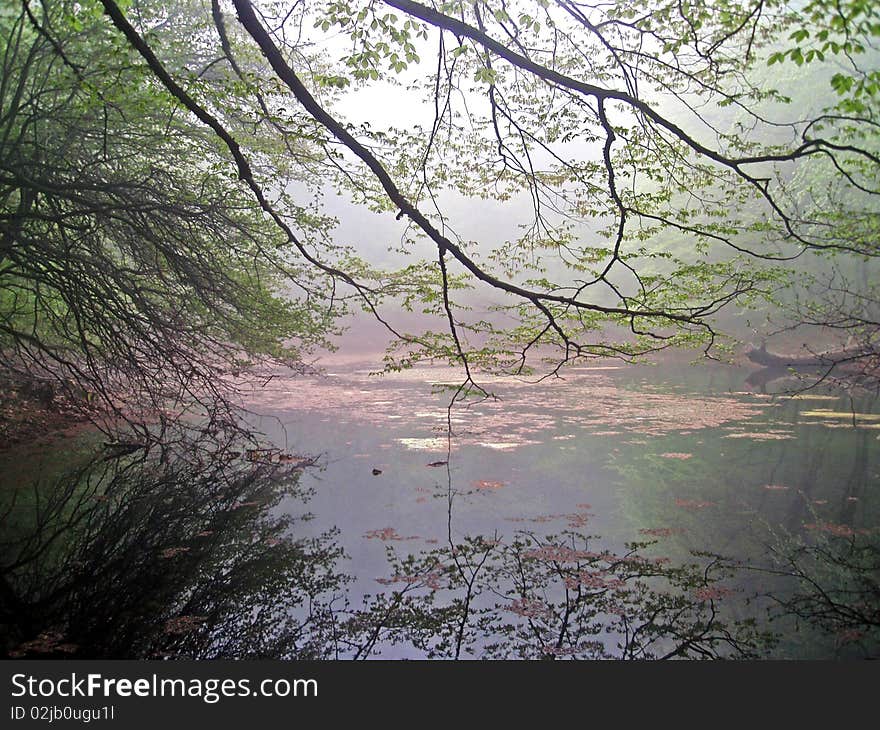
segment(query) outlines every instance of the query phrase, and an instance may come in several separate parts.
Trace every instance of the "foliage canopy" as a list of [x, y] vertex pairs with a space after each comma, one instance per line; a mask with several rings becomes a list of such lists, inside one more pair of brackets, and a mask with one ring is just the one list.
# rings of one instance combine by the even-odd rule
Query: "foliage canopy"
[[[542, 358], [550, 372], [578, 359], [611, 355], [630, 360], [678, 344], [714, 351], [722, 309], [788, 305], [784, 326], [816, 326], [840, 332], [845, 361], [877, 367], [877, 288], [867, 273], [878, 254], [878, 8], [869, 1], [716, 0], [588, 3], [560, 0], [486, 2], [190, 0], [162, 3], [108, 0], [20, 0], [0, 15], [2, 71], [0, 131], [0, 333], [6, 362], [77, 383], [117, 403], [123, 390], [153, 405], [221, 394], [225, 376], [259, 360], [301, 357], [300, 348], [321, 341], [352, 301], [373, 314], [395, 335], [387, 366], [404, 367], [421, 358], [445, 358], [464, 366], [469, 384], [475, 366], [525, 373]], [[368, 234], [346, 246], [333, 237], [334, 195], [397, 219], [400, 246], [415, 262], [392, 271], [368, 265]], [[436, 318], [426, 333], [404, 333], [390, 314], [402, 305]], [[472, 241], [468, 222], [501, 206], [503, 226]]]

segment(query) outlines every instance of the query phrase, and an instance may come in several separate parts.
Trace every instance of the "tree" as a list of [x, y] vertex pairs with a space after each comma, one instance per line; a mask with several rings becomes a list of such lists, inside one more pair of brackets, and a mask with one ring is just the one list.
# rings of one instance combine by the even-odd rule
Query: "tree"
[[[235, 373], [268, 360], [300, 363], [299, 348], [321, 340], [336, 307], [327, 281], [283, 259], [277, 231], [268, 225], [227, 168], [217, 141], [190, 120], [147, 68], [135, 62], [125, 40], [109, 27], [95, 4], [23, 2], [2, 14], [2, 124], [0, 161], [0, 355], [7, 369], [47, 382], [50, 395], [65, 392], [96, 402], [131, 421], [162, 417], [170, 409], [198, 404], [222, 421]], [[310, 234], [320, 235], [327, 222], [315, 213], [291, 205], [289, 212]], [[234, 96], [214, 96], [230, 116], [237, 114]], [[204, 74], [199, 51], [179, 59]]]
[[[249, 263], [303, 281], [309, 333], [337, 301], [337, 288], [380, 318], [396, 338], [387, 366], [404, 367], [421, 358], [445, 358], [463, 367], [469, 390], [475, 366], [527, 374], [544, 357], [550, 374], [579, 359], [606, 356], [633, 359], [674, 345], [697, 346], [714, 354], [725, 308], [801, 301], [799, 277], [828, 271], [828, 262], [876, 260], [878, 164], [875, 75], [856, 61], [874, 58], [878, 11], [868, 2], [790, 4], [775, 0], [584, 4], [570, 1], [417, 3], [409, 0], [309, 3], [237, 1], [151, 7], [111, 0], [73, 5], [44, 3], [42, 21], [24, 0], [16, 28], [28, 29], [71, 84], [86, 71], [97, 89], [88, 99], [92, 109], [105, 110], [107, 69], [97, 60], [65, 62], [66, 54], [88, 50], [90, 58], [125, 58], [113, 103], [163, 110], [150, 129], [157, 149], [187, 142], [164, 174], [187, 182], [195, 177], [207, 192], [189, 187], [190, 199], [215, 201], [191, 213], [198, 219], [216, 212], [219, 201], [236, 200], [235, 215], [222, 205]], [[374, 274], [350, 251], [321, 238], [328, 222], [314, 212], [328, 186], [404, 222], [403, 248], [417, 255], [414, 265]], [[217, 312], [230, 297], [250, 295], [254, 273], [241, 288], [215, 289], [215, 274], [229, 271], [214, 238], [209, 247], [179, 241], [162, 256], [181, 262], [175, 280], [217, 326], [208, 351], [225, 358], [229, 341], [262, 353], [297, 328], [275, 329], [268, 340], [246, 339]], [[457, 234], [453, 203], [462, 197], [509, 203], [523, 230], [475, 243]], [[426, 124], [379, 128], [360, 105], [353, 120], [343, 113], [351, 94], [392, 88], [400, 99], [420, 97]], [[397, 306], [421, 309], [439, 325], [417, 334], [401, 332], [381, 307], [386, 296]], [[809, 69], [817, 91], [806, 105], [789, 103], [804, 77], [767, 79], [769, 69]], [[133, 163], [118, 166], [140, 178], [158, 156], [139, 147]], [[20, 220], [31, 205], [19, 182], [4, 198]], [[868, 317], [864, 352], [877, 353]], [[108, 138], [128, 140], [126, 118]], [[5, 227], [4, 239], [24, 240], [13, 224]], [[192, 261], [220, 264], [191, 275]], [[90, 338], [80, 336], [81, 357], [94, 349]], [[844, 72], [828, 73], [832, 61], [849, 64]], [[56, 5], [69, 25], [49, 19]], [[39, 275], [30, 269], [20, 276], [30, 285]], [[87, 17], [89, 31], [74, 32]]]

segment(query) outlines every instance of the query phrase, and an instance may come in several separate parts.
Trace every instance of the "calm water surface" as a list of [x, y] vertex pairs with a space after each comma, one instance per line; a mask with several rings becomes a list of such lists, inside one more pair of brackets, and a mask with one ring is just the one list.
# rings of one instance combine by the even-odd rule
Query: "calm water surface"
[[563, 379], [534, 384], [512, 379], [491, 383], [498, 400], [485, 400], [447, 410], [451, 394], [441, 386], [456, 382], [454, 370], [426, 367], [394, 375], [375, 376], [367, 366], [347, 365], [314, 379], [274, 382], [254, 401], [254, 409], [273, 416], [258, 423], [278, 445], [323, 455], [323, 469], [303, 477], [315, 487], [315, 525], [338, 525], [357, 591], [370, 594], [389, 573], [385, 551], [418, 552], [473, 536], [510, 541], [521, 531], [544, 535], [570, 530], [597, 536], [592, 542], [619, 553], [631, 541], [656, 540], [647, 552], [682, 562], [694, 551], [711, 551], [737, 560], [759, 562], [780, 539], [809, 540], [817, 535], [845, 539], [876, 534], [880, 464], [880, 419], [873, 398], [856, 399], [816, 389], [790, 396], [783, 381], [756, 392], [746, 385], [747, 371], [722, 367], [639, 367], [607, 365], [570, 370]]
[[[135, 521], [109, 540], [106, 526], [92, 514], [89, 537], [57, 538], [47, 550], [21, 547], [40, 521], [24, 516], [39, 504], [22, 499], [7, 513], [3, 532], [11, 551], [28, 558], [6, 562], [7, 649], [19, 655], [67, 650], [71, 654], [199, 656], [452, 657], [877, 656], [880, 603], [877, 551], [880, 462], [880, 410], [873, 399], [814, 389], [790, 396], [781, 380], [756, 388], [746, 384], [748, 371], [720, 366], [637, 367], [608, 364], [569, 370], [564, 377], [535, 384], [510, 378], [491, 382], [494, 397], [448, 407], [458, 372], [433, 366], [378, 377], [367, 362], [332, 365], [320, 376], [276, 376], [249, 400], [253, 424], [277, 450], [238, 455], [205, 479], [189, 472], [182, 481], [205, 486], [179, 505], [181, 476], [147, 480], [138, 487], [120, 486], [118, 472], [74, 479], [75, 504], [57, 508], [54, 516], [99, 507], [118, 526], [122, 513]], [[79, 626], [95, 598], [56, 576], [65, 565], [112, 562], [115, 550], [144, 568], [112, 573], [131, 600], [124, 606], [106, 605], [86, 630]], [[289, 467], [284, 488], [242, 485], [218, 512], [217, 484], [261, 458], [271, 468]], [[121, 631], [118, 614], [155, 597], [155, 607]], [[7, 492], [25, 492], [31, 466], [20, 474], [7, 458]], [[46, 617], [23, 626], [14, 602], [46, 606]], [[41, 490], [59, 490], [45, 474]], [[84, 482], [92, 485], [91, 501], [81, 496]], [[178, 490], [160, 498], [162, 482]], [[170, 525], [165, 531], [151, 526], [159, 518]], [[97, 640], [110, 631], [127, 638]]]

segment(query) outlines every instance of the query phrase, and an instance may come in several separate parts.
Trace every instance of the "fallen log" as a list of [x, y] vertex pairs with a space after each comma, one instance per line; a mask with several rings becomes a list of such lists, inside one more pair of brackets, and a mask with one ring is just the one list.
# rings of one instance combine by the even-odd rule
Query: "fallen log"
[[856, 358], [865, 357], [876, 353], [865, 349], [844, 349], [819, 353], [804, 357], [775, 354], [766, 350], [766, 345], [762, 344], [760, 348], [752, 348], [745, 353], [749, 360], [768, 368], [775, 368], [779, 369], [829, 367], [839, 364], [849, 362]]

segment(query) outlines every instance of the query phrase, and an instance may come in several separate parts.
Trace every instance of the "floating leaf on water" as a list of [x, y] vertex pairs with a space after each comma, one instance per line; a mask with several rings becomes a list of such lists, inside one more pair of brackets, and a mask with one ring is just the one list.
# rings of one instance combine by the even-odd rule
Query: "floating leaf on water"
[[170, 559], [176, 557], [177, 555], [186, 553], [190, 551], [189, 547], [178, 546], [180, 547], [173, 547], [165, 549], [160, 552], [159, 556], [164, 559]]
[[693, 592], [693, 596], [698, 600], [703, 602], [711, 600], [715, 600], [730, 596], [734, 594], [734, 590], [720, 586], [709, 586], [698, 589]]
[[749, 439], [762, 441], [777, 440], [789, 440], [795, 438], [794, 434], [767, 431], [769, 432], [744, 432], [727, 434], [722, 438], [733, 439]]
[[574, 528], [580, 528], [585, 526], [592, 515], [588, 513], [576, 513], [574, 514], [565, 515], [568, 521], [568, 526]]
[[300, 467], [309, 466], [314, 464], [314, 459], [307, 457], [298, 455], [294, 455], [286, 453], [282, 453], [278, 455], [277, 460], [280, 463], [290, 464], [297, 468]]
[[880, 414], [870, 413], [858, 413], [842, 411], [835, 411], [823, 409], [814, 409], [816, 410], [803, 411], [800, 415], [807, 417], [816, 417], [834, 419], [851, 419], [869, 421], [880, 421]]
[[[851, 420], [835, 420], [818, 421], [805, 421], [804, 425], [819, 426], [830, 429], [861, 430], [880, 430], [880, 423], [874, 423], [858, 422], [854, 425]], [[880, 435], [877, 439], [880, 440]]]
[[488, 442], [490, 441], [477, 442], [476, 445], [495, 450], [513, 450], [522, 446], [538, 444], [541, 442], [532, 440], [522, 439], [518, 441], [500, 441]]
[[478, 480], [471, 483], [475, 488], [479, 490], [494, 490], [502, 488], [507, 484], [501, 481], [483, 480]]
[[367, 539], [378, 539], [384, 541], [402, 541], [419, 539], [419, 536], [412, 536], [404, 537], [398, 534], [394, 528], [388, 527], [369, 531], [363, 535]]
[[231, 507], [232, 510], [236, 510], [253, 507], [261, 506], [261, 502], [257, 501], [247, 501], [243, 502], [238, 502], [234, 503]]
[[864, 535], [870, 532], [864, 529], [855, 529], [847, 525], [828, 522], [821, 522], [819, 523], [810, 523], [804, 524], [804, 528], [808, 530], [825, 532], [840, 537], [852, 537], [856, 535]]
[[442, 451], [447, 449], [448, 445], [447, 439], [434, 437], [426, 437], [424, 438], [401, 438], [395, 439], [396, 442], [409, 449], [415, 450]]

